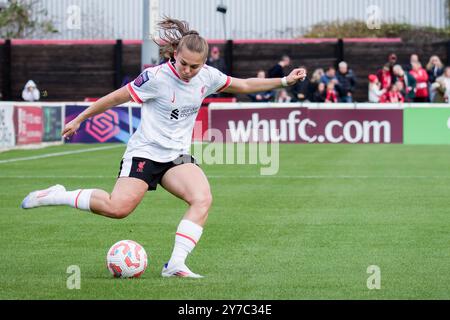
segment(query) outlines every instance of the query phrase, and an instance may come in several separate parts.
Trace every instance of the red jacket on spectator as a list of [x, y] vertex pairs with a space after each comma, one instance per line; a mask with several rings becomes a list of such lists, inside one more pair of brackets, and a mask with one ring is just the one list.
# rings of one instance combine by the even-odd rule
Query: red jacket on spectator
[[391, 85], [393, 82], [393, 78], [391, 73], [390, 70], [387, 70], [381, 69], [377, 72], [377, 76], [379, 80], [381, 85], [381, 89], [388, 89]]
[[417, 82], [416, 87], [416, 92], [415, 96], [419, 98], [426, 98], [429, 96], [428, 87], [428, 81], [429, 77], [427, 71], [423, 68], [421, 68], [417, 70], [411, 70], [409, 73], [415, 78]]
[[402, 94], [400, 92], [396, 91], [386, 91], [380, 98], [380, 103], [393, 103], [404, 102], [404, 98]]
[[327, 91], [326, 98], [325, 102], [337, 103], [338, 101], [337, 94], [335, 90], [330, 90], [328, 89]]

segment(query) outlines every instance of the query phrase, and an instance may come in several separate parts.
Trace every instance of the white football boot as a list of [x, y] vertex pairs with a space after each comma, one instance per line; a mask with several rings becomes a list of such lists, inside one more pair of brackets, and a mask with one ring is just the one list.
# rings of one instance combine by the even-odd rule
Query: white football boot
[[197, 278], [203, 278], [203, 276], [194, 273], [184, 264], [177, 264], [173, 266], [168, 266], [167, 262], [163, 267], [161, 275], [163, 276], [161, 277], [176, 277]]
[[64, 186], [58, 184], [43, 190], [39, 190], [29, 193], [21, 203], [21, 207], [24, 209], [28, 209], [38, 207], [40, 206], [53, 205], [55, 204], [55, 194], [61, 192], [65, 192], [66, 190]]

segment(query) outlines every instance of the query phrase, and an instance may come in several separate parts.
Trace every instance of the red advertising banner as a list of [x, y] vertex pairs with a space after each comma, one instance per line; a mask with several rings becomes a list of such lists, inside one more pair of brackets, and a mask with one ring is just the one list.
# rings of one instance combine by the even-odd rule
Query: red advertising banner
[[16, 144], [20, 145], [36, 143], [40, 143], [42, 141], [43, 133], [43, 122], [42, 109], [39, 107], [15, 106], [14, 111], [14, 117], [16, 140]]
[[210, 109], [210, 129], [226, 137], [228, 142], [269, 142], [267, 141], [287, 143], [403, 143], [403, 111], [388, 109], [367, 110], [361, 109], [323, 109], [293, 108], [273, 108], [231, 109]]

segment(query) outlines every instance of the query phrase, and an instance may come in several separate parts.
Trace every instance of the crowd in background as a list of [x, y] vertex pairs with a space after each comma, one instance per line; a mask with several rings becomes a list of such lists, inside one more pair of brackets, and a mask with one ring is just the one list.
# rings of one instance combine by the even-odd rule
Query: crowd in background
[[[368, 102], [377, 103], [422, 102], [450, 103], [450, 67], [445, 67], [438, 56], [433, 55], [425, 66], [421, 62], [418, 54], [411, 54], [409, 63], [405, 65], [399, 64], [395, 52], [388, 55], [388, 61], [378, 70], [373, 74], [368, 75], [369, 84], [368, 89]], [[357, 84], [356, 76], [346, 61], [341, 61], [337, 68], [330, 66], [325, 69], [319, 68], [311, 72], [308, 70], [308, 77], [304, 80], [291, 87], [256, 93], [248, 95], [252, 102], [307, 102], [330, 103], [354, 103], [354, 95]], [[259, 70], [255, 76], [259, 78], [283, 78], [291, 65], [291, 58], [284, 54], [279, 61], [268, 70]], [[227, 67], [218, 47], [214, 45], [211, 49], [207, 64], [216, 68], [223, 72], [228, 73]], [[23, 90], [22, 97], [24, 101], [36, 101], [40, 99], [38, 90], [35, 83], [30, 79]], [[212, 96], [219, 97], [220, 93]]]
[[393, 53], [389, 55], [388, 60], [376, 74], [369, 75], [369, 102], [378, 103], [413, 102], [433, 102], [450, 103], [449, 99], [450, 89], [450, 67], [445, 67], [438, 56], [434, 55], [430, 58], [427, 64], [423, 66], [417, 54], [411, 54], [409, 63], [404, 66], [398, 64], [396, 54]]
[[[367, 102], [380, 103], [411, 102], [440, 102], [450, 103], [450, 67], [445, 67], [438, 56], [434, 55], [429, 60], [427, 64], [423, 66], [417, 54], [412, 54], [409, 63], [403, 66], [397, 62], [397, 55], [393, 53], [388, 56], [388, 60], [376, 73], [368, 75], [369, 85]], [[337, 69], [332, 65], [325, 69], [319, 68], [310, 73], [308, 69], [308, 77], [304, 80], [289, 88], [281, 88], [277, 90], [256, 93], [248, 95], [252, 102], [308, 102], [331, 103], [354, 103], [354, 95], [357, 84], [357, 77], [346, 61], [340, 61]], [[291, 61], [289, 56], [283, 55], [279, 61], [268, 70], [259, 70], [255, 76], [259, 78], [280, 78], [285, 76]], [[224, 72], [228, 71], [224, 61], [220, 56], [220, 52], [217, 47], [213, 47], [207, 63]]]

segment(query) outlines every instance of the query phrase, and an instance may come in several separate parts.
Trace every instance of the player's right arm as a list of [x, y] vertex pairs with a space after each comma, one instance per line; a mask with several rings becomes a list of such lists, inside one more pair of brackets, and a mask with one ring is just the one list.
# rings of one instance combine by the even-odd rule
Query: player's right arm
[[65, 139], [69, 137], [76, 133], [82, 122], [91, 117], [102, 113], [111, 108], [130, 101], [132, 98], [125, 85], [123, 87], [101, 98], [95, 102], [89, 107], [81, 113], [74, 119], [65, 125], [62, 135]]

